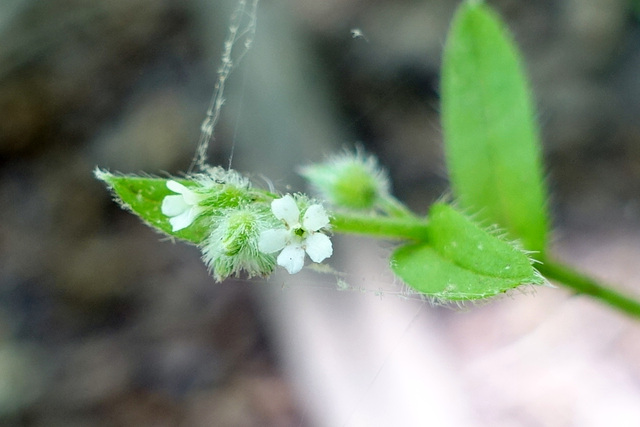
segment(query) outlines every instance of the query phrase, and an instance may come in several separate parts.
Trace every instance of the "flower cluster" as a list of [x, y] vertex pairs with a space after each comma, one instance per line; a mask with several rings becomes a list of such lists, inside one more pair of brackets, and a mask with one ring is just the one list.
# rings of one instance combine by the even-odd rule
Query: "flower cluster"
[[[165, 186], [175, 194], [166, 195], [162, 202], [161, 213], [167, 217], [173, 232], [181, 231], [197, 223], [209, 230], [200, 243], [204, 261], [209, 267], [216, 280], [221, 281], [232, 275], [238, 276], [243, 271], [249, 276], [265, 276], [273, 272], [277, 263], [293, 275], [303, 268], [305, 253], [315, 262], [320, 262], [331, 256], [333, 251], [329, 237], [322, 232], [329, 227], [329, 217], [320, 203], [312, 203], [302, 195], [294, 197], [289, 195], [276, 199], [269, 193], [252, 188], [248, 180], [234, 171], [226, 171], [219, 168], [212, 168], [205, 173], [196, 175], [181, 183], [175, 180], [168, 180]], [[275, 252], [280, 252], [276, 259]]]
[[189, 180], [190, 186], [188, 187], [174, 180], [168, 180], [166, 185], [168, 189], [177, 194], [169, 195], [164, 198], [161, 207], [162, 214], [168, 217], [174, 233], [190, 226], [201, 216], [211, 216], [219, 215], [221, 210], [228, 208], [235, 208], [249, 203], [255, 199], [256, 195], [252, 190], [249, 180], [233, 170], [228, 170], [218, 167], [208, 167], [205, 173], [198, 174], [191, 176]]

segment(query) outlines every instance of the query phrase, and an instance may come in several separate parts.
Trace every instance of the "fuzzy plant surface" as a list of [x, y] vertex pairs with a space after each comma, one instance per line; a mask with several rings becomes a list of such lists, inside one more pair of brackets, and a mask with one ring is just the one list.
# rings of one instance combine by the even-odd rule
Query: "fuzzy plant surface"
[[[95, 175], [108, 186], [121, 206], [161, 233], [198, 246], [205, 262], [217, 282], [232, 276], [267, 277], [279, 267], [294, 275], [310, 263], [325, 263], [333, 254], [331, 236], [336, 233], [360, 234], [397, 242], [389, 260], [392, 271], [415, 292], [439, 302], [479, 300], [502, 294], [523, 285], [547, 285], [550, 280], [600, 300], [625, 313], [640, 317], [640, 302], [553, 261], [548, 250], [550, 226], [539, 133], [530, 89], [520, 54], [502, 20], [482, 1], [461, 2], [453, 20], [444, 51], [442, 70], [442, 124], [453, 203], [435, 202], [426, 216], [415, 214], [391, 194], [389, 177], [376, 158], [358, 148], [335, 155], [323, 162], [305, 166], [299, 169], [315, 191], [316, 198], [302, 193], [282, 194], [257, 186], [235, 170], [205, 164], [206, 144], [201, 144], [196, 155], [198, 170], [179, 178], [125, 175], [96, 168]], [[235, 25], [228, 40], [214, 99], [203, 129], [203, 140], [210, 138], [222, 101], [224, 83], [232, 67], [231, 50], [239, 30]], [[254, 20], [248, 26], [255, 29]]]

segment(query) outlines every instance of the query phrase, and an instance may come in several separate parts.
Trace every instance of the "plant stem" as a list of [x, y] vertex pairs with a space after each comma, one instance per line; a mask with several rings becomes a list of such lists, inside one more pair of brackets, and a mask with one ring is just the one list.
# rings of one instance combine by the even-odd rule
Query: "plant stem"
[[[360, 234], [378, 238], [386, 238], [404, 240], [429, 241], [429, 228], [427, 218], [418, 218], [414, 215], [397, 217], [372, 216], [363, 214], [356, 214], [334, 213], [331, 222], [333, 231], [340, 233]], [[543, 258], [542, 263], [536, 266], [539, 272], [548, 279], [555, 281], [579, 294], [583, 294], [597, 299], [630, 316], [640, 319], [640, 301], [631, 296], [626, 295], [600, 283], [593, 279], [583, 275], [562, 264]]]
[[417, 216], [402, 203], [394, 197], [388, 194], [387, 196], [378, 200], [378, 204], [381, 209], [389, 215], [393, 217], [402, 218], [417, 218]]
[[418, 218], [414, 216], [410, 217], [395, 218], [391, 217], [372, 216], [360, 214], [354, 214], [334, 213], [331, 223], [334, 231], [342, 233], [349, 233], [369, 235], [373, 237], [384, 238], [417, 240], [426, 241], [429, 239], [428, 232], [428, 224], [426, 219]]
[[623, 294], [575, 271], [561, 264], [545, 259], [542, 264], [535, 267], [547, 278], [555, 281], [581, 294], [587, 295], [600, 300], [621, 311], [636, 318], [640, 318], [640, 302], [632, 297]]

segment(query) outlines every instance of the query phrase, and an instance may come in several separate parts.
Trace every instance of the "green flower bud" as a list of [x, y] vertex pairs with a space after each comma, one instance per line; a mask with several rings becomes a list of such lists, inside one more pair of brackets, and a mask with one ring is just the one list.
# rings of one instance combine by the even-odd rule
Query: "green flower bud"
[[301, 174], [310, 181], [314, 188], [321, 193], [323, 197], [336, 206], [356, 210], [370, 210], [375, 208], [379, 200], [389, 195], [389, 180], [386, 172], [379, 167], [377, 160], [374, 156], [366, 155], [362, 150], [358, 149], [354, 153], [348, 152], [335, 157], [324, 163], [310, 165], [302, 169]]
[[258, 240], [261, 233], [278, 225], [277, 221], [270, 212], [268, 207], [257, 203], [241, 207], [224, 209], [219, 215], [211, 218], [213, 230], [201, 247], [204, 261], [208, 266], [217, 281], [221, 281], [230, 276], [239, 276], [243, 270], [249, 278], [255, 276], [266, 276], [273, 272], [276, 264], [275, 256], [261, 252], [258, 248]]

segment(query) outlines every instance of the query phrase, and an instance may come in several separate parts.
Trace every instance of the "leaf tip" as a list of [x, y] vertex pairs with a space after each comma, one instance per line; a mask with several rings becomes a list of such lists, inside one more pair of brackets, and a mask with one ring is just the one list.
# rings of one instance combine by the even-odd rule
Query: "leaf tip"
[[100, 168], [96, 166], [96, 167], [93, 172], [95, 178], [108, 184], [110, 184], [111, 180], [111, 179], [114, 175], [106, 170]]

